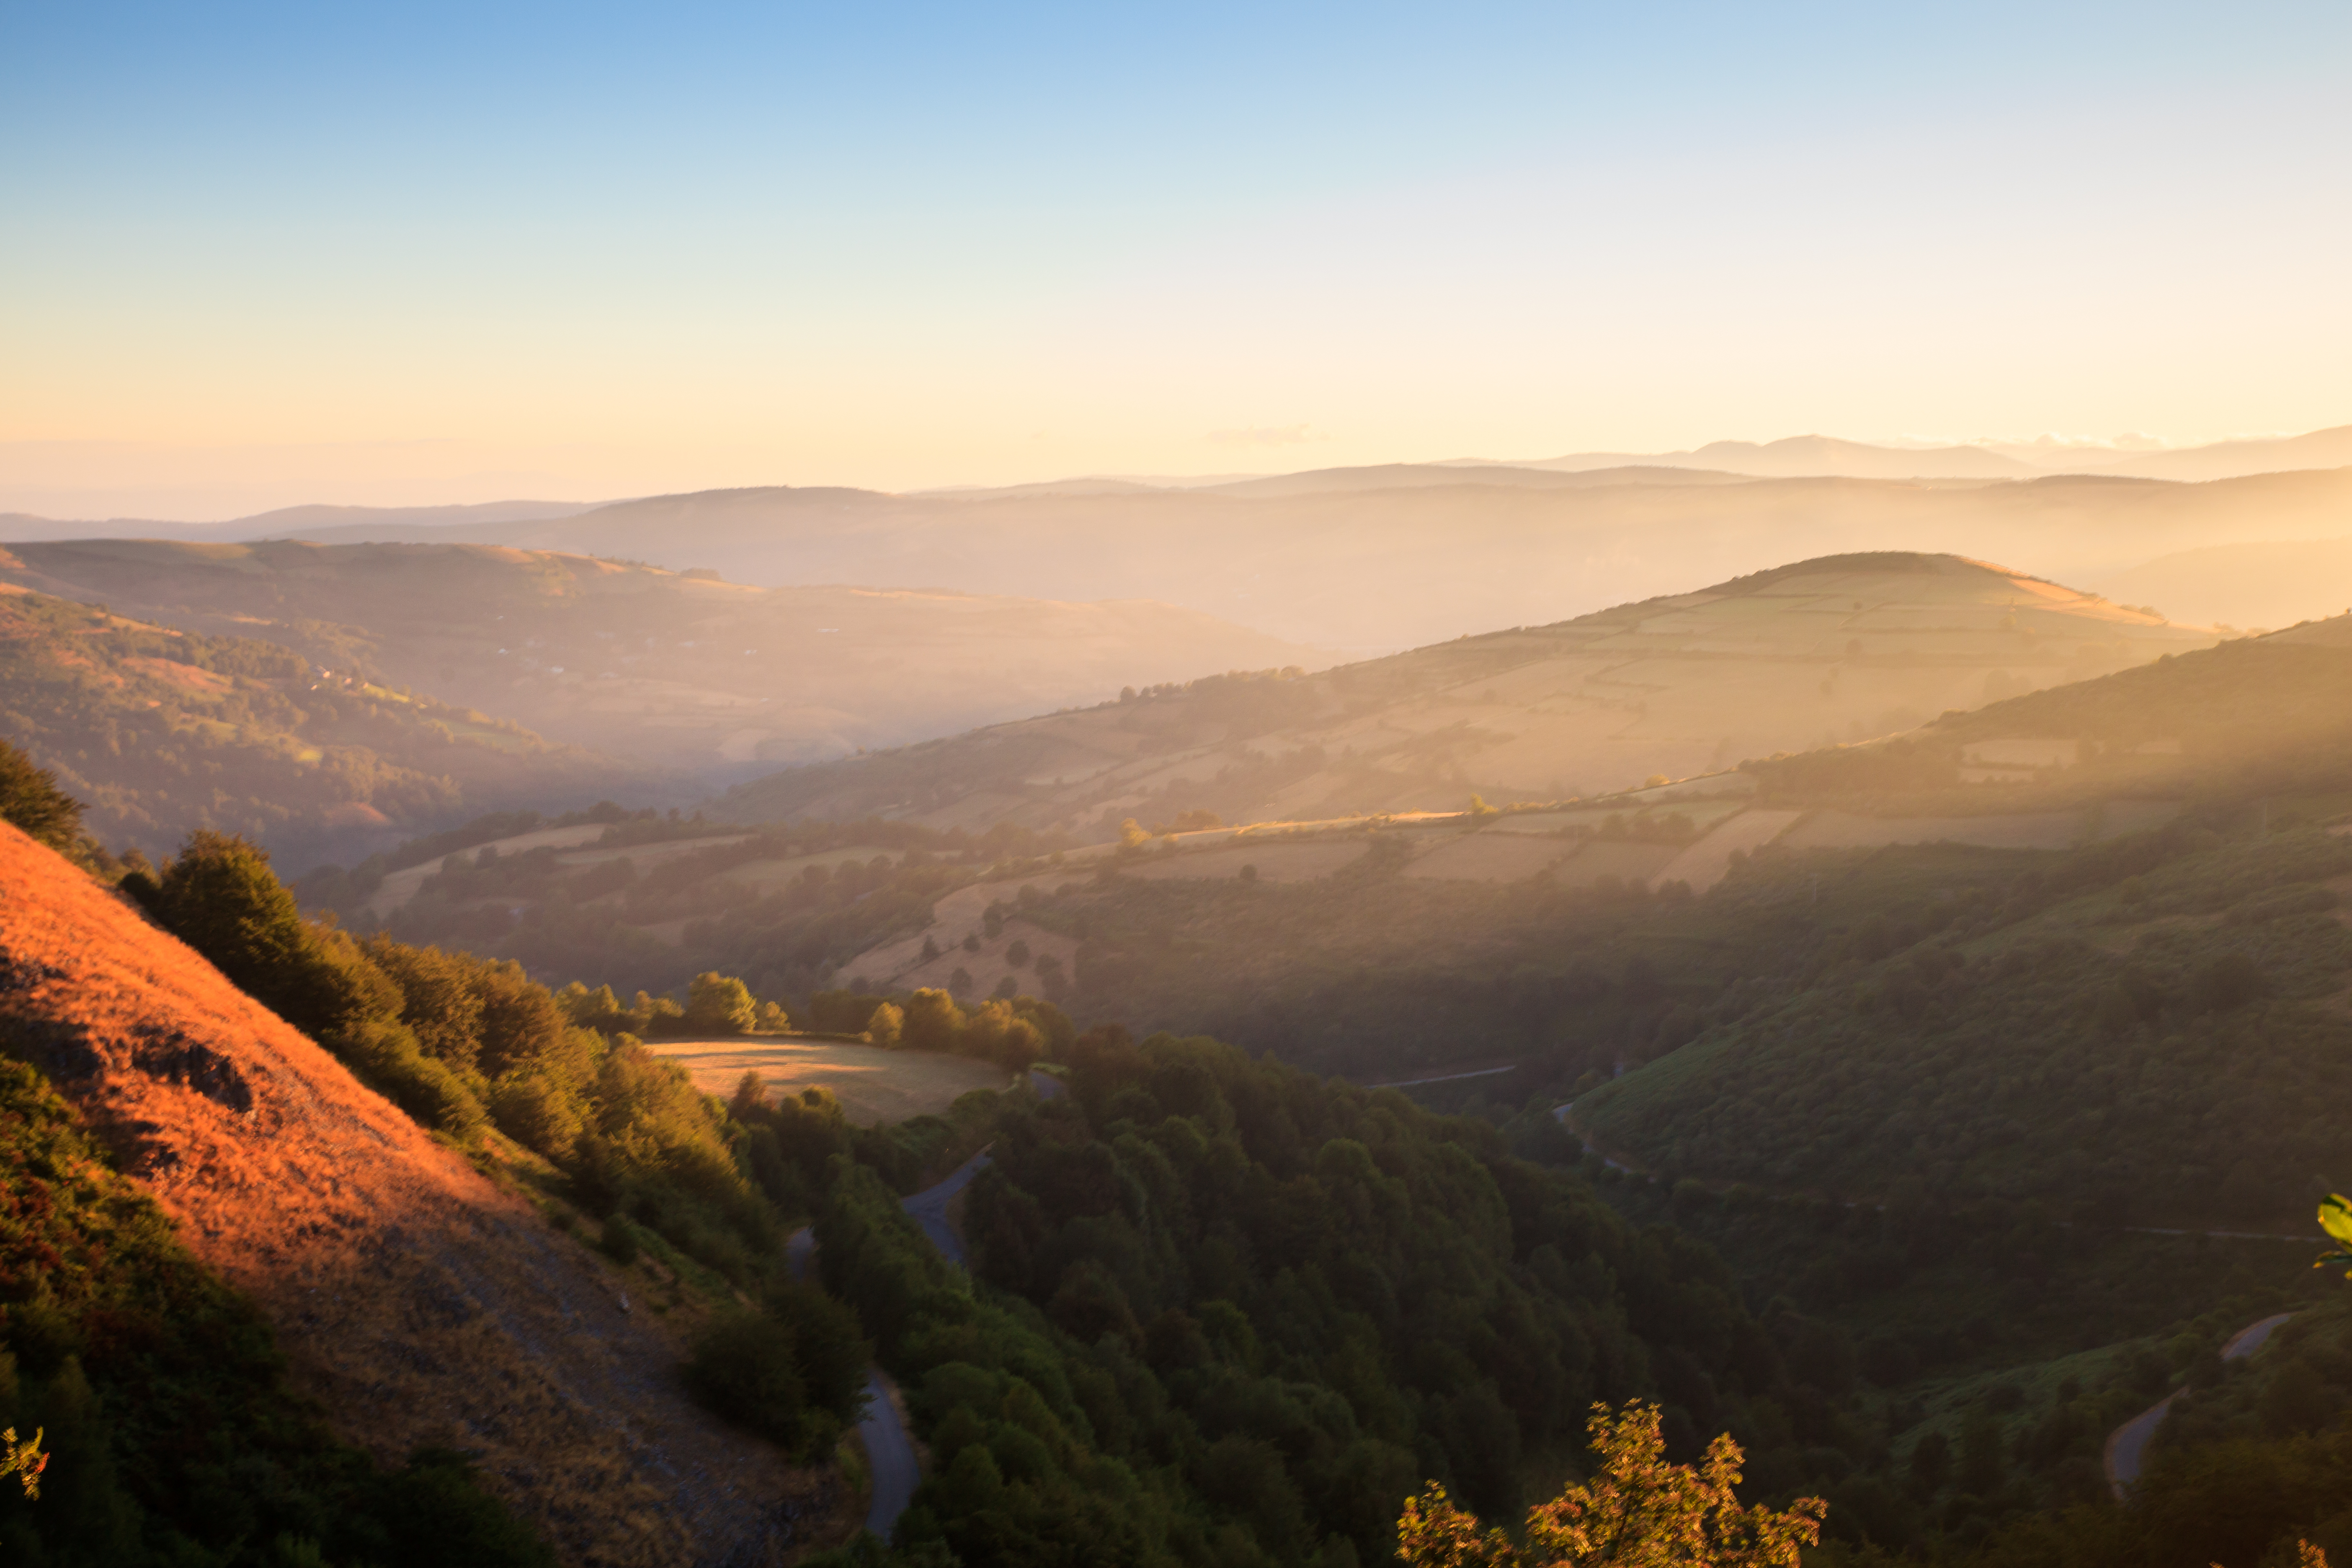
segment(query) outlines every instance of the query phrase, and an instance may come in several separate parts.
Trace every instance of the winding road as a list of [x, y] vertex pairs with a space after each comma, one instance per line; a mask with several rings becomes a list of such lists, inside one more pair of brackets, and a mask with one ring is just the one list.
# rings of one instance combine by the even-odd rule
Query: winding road
[[[867, 1405], [857, 1429], [871, 1468], [871, 1495], [866, 1529], [887, 1542], [898, 1518], [905, 1512], [921, 1479], [920, 1466], [898, 1404], [895, 1384], [878, 1366], [870, 1369], [866, 1384]], [[947, 1218], [950, 1204], [992, 1160], [984, 1149], [942, 1181], [902, 1200], [902, 1205], [945, 1258], [960, 1266], [967, 1262], [964, 1244]], [[815, 1261], [816, 1245], [812, 1228], [803, 1227], [787, 1238], [787, 1266], [794, 1279], [804, 1278]]]
[[[2147, 1447], [2181, 1391], [2175, 1392], [2116, 1429], [2106, 1441], [2104, 1457], [2105, 1474], [2116, 1497], [2122, 1500], [2129, 1485], [2138, 1479]], [[2291, 1319], [2292, 1313], [2281, 1313], [2256, 1321], [2233, 1335], [2222, 1347], [2220, 1357], [2226, 1362], [2252, 1356], [2276, 1330]]]

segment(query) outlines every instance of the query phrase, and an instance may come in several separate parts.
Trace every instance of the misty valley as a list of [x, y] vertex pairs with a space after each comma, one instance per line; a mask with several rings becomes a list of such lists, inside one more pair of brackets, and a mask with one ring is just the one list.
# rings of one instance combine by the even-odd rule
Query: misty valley
[[[1, 1398], [24, 1488], [0, 1487], [0, 1533], [22, 1562], [973, 1564], [1587, 1562], [1559, 1532], [1614, 1499], [1697, 1510], [1711, 1563], [2251, 1563], [2352, 1547], [2352, 1310], [2311, 1216], [2352, 1170], [2352, 618], [2262, 631], [2189, 622], [1969, 555], [1884, 547], [1813, 555], [1570, 615], [1348, 658], [1362, 626], [1134, 602], [740, 584], [719, 573], [499, 541], [499, 529], [588, 525], [589, 510], [540, 524], [420, 523], [420, 540], [27, 539], [0, 552], [5, 1216], [0, 1223]], [[1258, 484], [1284, 504], [1444, 504], [1469, 517], [1545, 495], [1712, 493], [1722, 528], [1756, 504], [1738, 476], [1537, 470], [1580, 487]], [[1271, 600], [1311, 611], [1304, 569], [1267, 558]], [[1136, 488], [1051, 501], [1130, 508]], [[688, 528], [664, 548], [728, 558]]]

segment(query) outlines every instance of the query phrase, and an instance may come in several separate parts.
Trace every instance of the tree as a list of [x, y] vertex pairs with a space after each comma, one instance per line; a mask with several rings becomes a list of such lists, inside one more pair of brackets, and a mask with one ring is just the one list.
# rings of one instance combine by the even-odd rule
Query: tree
[[344, 932], [310, 927], [302, 919], [292, 895], [274, 875], [266, 851], [240, 837], [201, 829], [190, 837], [179, 856], [167, 866], [152, 895], [152, 910], [163, 926], [214, 964], [226, 979], [312, 1038], [319, 1039], [369, 1020], [398, 1017], [404, 1003], [400, 989]]
[[1630, 1568], [1798, 1568], [1801, 1547], [1817, 1544], [1827, 1504], [1818, 1498], [1798, 1499], [1786, 1512], [1740, 1505], [1734, 1496], [1743, 1450], [1727, 1435], [1717, 1435], [1698, 1468], [1666, 1462], [1659, 1406], [1635, 1402], [1618, 1412], [1596, 1402], [1587, 1426], [1589, 1446], [1602, 1460], [1595, 1479], [1572, 1486], [1527, 1514], [1524, 1546], [1515, 1544], [1499, 1527], [1480, 1535], [1476, 1518], [1452, 1506], [1443, 1488], [1430, 1482], [1428, 1496], [1410, 1498], [1398, 1522], [1400, 1560], [1416, 1568], [1580, 1568], [1615, 1563]]
[[0, 740], [0, 818], [52, 849], [67, 852], [79, 837], [83, 804], [59, 789], [54, 773], [35, 765], [27, 755], [5, 740]]
[[2338, 1194], [2330, 1194], [2319, 1204], [2317, 1211], [2318, 1221], [2326, 1234], [2339, 1243], [2339, 1249], [2323, 1255], [2315, 1261], [2314, 1268], [2321, 1268], [2335, 1264], [2347, 1265], [2347, 1279], [2352, 1279], [2352, 1201]]
[[742, 980], [706, 971], [692, 979], [686, 1018], [694, 1029], [717, 1033], [738, 1034], [750, 1032], [757, 1020], [757, 1005]]
[[49, 1456], [40, 1450], [46, 1430], [37, 1430], [29, 1440], [19, 1441], [15, 1427], [0, 1430], [0, 1479], [14, 1475], [19, 1479], [24, 1498], [27, 1500], [38, 1500], [39, 1492], [38, 1479], [47, 1466]]

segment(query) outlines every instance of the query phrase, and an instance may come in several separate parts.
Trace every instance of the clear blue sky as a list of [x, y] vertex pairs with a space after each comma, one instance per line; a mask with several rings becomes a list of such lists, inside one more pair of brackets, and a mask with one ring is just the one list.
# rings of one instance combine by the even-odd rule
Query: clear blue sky
[[479, 500], [520, 486], [576, 496], [745, 482], [929, 483], [1665, 447], [1821, 429], [1864, 437], [2150, 430], [2184, 439], [2352, 421], [2351, 6], [32, 6], [0, 10], [0, 508], [100, 491], [203, 505], [277, 483], [324, 500]]

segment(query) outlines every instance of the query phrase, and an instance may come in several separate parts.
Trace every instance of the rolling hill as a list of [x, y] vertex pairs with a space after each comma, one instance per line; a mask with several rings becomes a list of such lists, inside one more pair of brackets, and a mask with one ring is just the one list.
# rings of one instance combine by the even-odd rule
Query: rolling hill
[[941, 592], [834, 588], [753, 589], [705, 572], [677, 573], [619, 561], [471, 545], [189, 544], [148, 540], [23, 543], [0, 555], [0, 580], [112, 605], [170, 626], [278, 641], [316, 663], [370, 675], [525, 724], [541, 734], [720, 783], [782, 763], [834, 757], [1108, 696], [1124, 685], [1180, 678], [1205, 669], [1328, 662], [1313, 651], [1192, 612], [1149, 602], [1074, 604]]
[[[2110, 578], [2165, 553], [2249, 540], [2340, 539], [2352, 514], [2352, 469], [2263, 473], [2184, 483], [2160, 478], [1981, 470], [1945, 479], [1841, 477], [1801, 460], [1793, 473], [1763, 478], [1649, 464], [1580, 472], [1509, 465], [1402, 464], [1269, 476], [1181, 489], [1136, 481], [1092, 480], [907, 496], [841, 488], [767, 488], [645, 498], [559, 515], [430, 524], [380, 512], [344, 524], [279, 514], [228, 527], [325, 542], [475, 542], [645, 561], [676, 571], [704, 567], [751, 584], [850, 584], [1071, 601], [1147, 599], [1206, 613], [1278, 638], [1365, 658], [1501, 626], [1537, 624], [1814, 555], [1865, 550], [1955, 551], [2105, 591]], [[2263, 625], [2340, 611], [2337, 585], [2294, 582]], [[125, 531], [51, 523], [51, 539]], [[1181, 673], [1295, 660], [1216, 659]], [[2324, 431], [2294, 450], [2325, 458]], [[2195, 614], [2158, 599], [2158, 607], [2186, 620]]]
[[164, 856], [198, 826], [243, 834], [269, 847], [291, 871], [334, 854], [351, 858], [488, 811], [519, 805], [585, 805], [605, 795], [677, 799], [684, 781], [662, 767], [551, 743], [515, 724], [361, 676], [340, 656], [331, 672], [275, 641], [178, 631], [0, 582], [0, 730], [89, 806], [86, 826], [109, 848]]
[[2352, 604], [2352, 536], [2326, 539], [2232, 542], [2168, 553], [2106, 579], [2099, 585], [2123, 601], [2159, 604], [2184, 620], [2252, 629], [2273, 629], [2340, 612]]
[[[2199, 485], [2107, 477], [1930, 482], [1830, 478], [1660, 480], [1655, 472], [1570, 486], [1488, 481], [1484, 470], [1429, 468], [1412, 477], [1452, 480], [1364, 488], [1358, 474], [1323, 478], [1311, 492], [1257, 495], [1201, 491], [917, 499], [847, 489], [754, 489], [646, 499], [552, 521], [468, 528], [466, 535], [488, 542], [646, 560], [673, 568], [707, 567], [750, 584], [860, 583], [1074, 600], [1146, 597], [1214, 615], [1277, 637], [1367, 657], [1504, 626], [1537, 624], [1821, 554], [1888, 549], [1962, 552], [2091, 587], [2161, 553], [2242, 539], [2340, 538], [2352, 510], [2352, 470], [2269, 475]], [[2296, 618], [2341, 609], [2331, 584]], [[447, 538], [429, 531], [362, 530], [352, 537]]]
[[1093, 709], [1007, 724], [945, 742], [797, 770], [735, 788], [719, 809], [739, 821], [887, 816], [976, 829], [998, 821], [1100, 838], [1130, 816], [1149, 825], [1203, 809], [1235, 823], [1459, 808], [1473, 792], [1496, 800], [1555, 800], [1724, 769], [1746, 758], [1910, 730], [1937, 714], [2207, 645], [2211, 637], [2038, 580], [1961, 558], [1888, 552], [1818, 560], [1558, 623], [1468, 637], [1311, 676], [1213, 677]]

